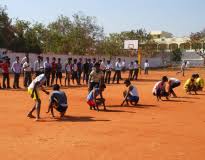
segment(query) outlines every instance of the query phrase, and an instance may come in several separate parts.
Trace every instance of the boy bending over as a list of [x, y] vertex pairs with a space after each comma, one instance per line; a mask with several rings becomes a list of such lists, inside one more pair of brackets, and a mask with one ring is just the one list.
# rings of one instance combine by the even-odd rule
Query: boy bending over
[[48, 108], [48, 112], [47, 112], [48, 114], [51, 110], [51, 113], [53, 118], [55, 117], [54, 115], [53, 108], [55, 108], [59, 113], [60, 111], [60, 118], [64, 117], [65, 114], [68, 107], [67, 101], [67, 97], [65, 93], [66, 92], [60, 91], [60, 86], [57, 84], [56, 83], [53, 87], [53, 90], [50, 96], [50, 102]]
[[[106, 88], [105, 84], [103, 84], [98, 87], [100, 88], [93, 88], [93, 90], [91, 90], [87, 97], [87, 103], [90, 107], [91, 111], [93, 109], [99, 111], [99, 110], [98, 106], [101, 105], [105, 106], [104, 107], [104, 110], [106, 110], [105, 101], [105, 99], [104, 99], [102, 94], [105, 88]], [[97, 97], [100, 96], [99, 98]]]

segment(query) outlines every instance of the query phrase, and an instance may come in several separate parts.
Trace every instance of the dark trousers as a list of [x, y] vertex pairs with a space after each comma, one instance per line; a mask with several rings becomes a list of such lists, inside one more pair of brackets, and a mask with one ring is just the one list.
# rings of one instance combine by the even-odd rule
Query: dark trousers
[[144, 74], [148, 75], [148, 72], [149, 68], [148, 67], [144, 69]]
[[133, 69], [130, 69], [129, 71], [129, 75], [128, 79], [132, 80], [133, 78]]
[[19, 88], [19, 83], [20, 73], [14, 73], [14, 77], [13, 88]]
[[78, 75], [77, 71], [73, 71], [72, 74], [72, 81], [74, 85], [74, 81], [75, 79], [78, 85], [79, 83], [78, 79]]
[[[5, 87], [10, 88], [10, 80], [9, 73], [3, 73], [3, 88], [7, 88]], [[7, 80], [7, 84], [6, 86], [6, 82]]]
[[51, 74], [52, 74], [51, 81], [51, 85], [53, 85], [55, 79], [56, 73], [54, 70]]
[[77, 74], [78, 84], [82, 83], [81, 82], [81, 79], [82, 71], [78, 71]]
[[24, 87], [28, 87], [31, 83], [32, 81], [31, 72], [27, 71], [25, 72], [24, 73]]
[[83, 84], [85, 80], [87, 85], [88, 84], [89, 74], [89, 72], [84, 72], [83, 75]]
[[136, 80], [138, 79], [139, 69], [134, 69], [134, 72], [133, 79]]
[[50, 86], [50, 76], [51, 74], [50, 69], [45, 69], [44, 73], [46, 77], [46, 86]]
[[108, 69], [105, 73], [105, 83], [111, 84], [110, 83], [111, 75], [111, 71], [109, 70]]
[[113, 78], [113, 82], [114, 84], [116, 78], [117, 82], [118, 84], [121, 77], [121, 71], [119, 70], [115, 70], [114, 76]]

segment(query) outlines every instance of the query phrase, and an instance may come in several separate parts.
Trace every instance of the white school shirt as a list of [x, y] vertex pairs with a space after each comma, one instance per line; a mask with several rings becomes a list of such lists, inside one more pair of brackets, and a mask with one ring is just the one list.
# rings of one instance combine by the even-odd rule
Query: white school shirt
[[78, 69], [77, 64], [73, 64], [73, 71], [76, 72], [77, 72]]
[[106, 70], [110, 70], [111, 72], [112, 68], [112, 64], [107, 64], [106, 66]]
[[120, 71], [122, 68], [122, 64], [120, 62], [116, 62], [115, 65], [115, 70], [116, 70]]
[[37, 76], [31, 83], [28, 88], [29, 89], [34, 89], [35, 84], [39, 82], [39, 86], [43, 85], [46, 81], [46, 78], [45, 74], [40, 74], [42, 75]]
[[133, 88], [130, 92], [129, 90], [129, 94], [132, 96], [140, 97], [139, 96], [139, 94], [137, 88], [135, 86], [131, 85]]
[[133, 70], [134, 69], [134, 65], [130, 64], [129, 64], [128, 68], [130, 69], [128, 70]]
[[158, 81], [154, 86], [152, 90], [153, 91], [151, 92], [156, 94], [157, 92], [158, 87], [159, 88], [162, 81]]
[[31, 71], [31, 67], [30, 63], [26, 62], [23, 64], [23, 68], [25, 72], [30, 72]]
[[100, 65], [100, 69], [103, 70], [107, 69], [106, 68], [106, 66], [104, 62], [102, 61]]
[[37, 60], [37, 61], [34, 62], [34, 71], [41, 71], [39, 70], [43, 68], [42, 63]]
[[43, 65], [44, 69], [50, 69], [51, 67], [51, 63], [48, 63], [46, 60]]
[[66, 72], [71, 72], [71, 65], [73, 64], [67, 64], [69, 63], [65, 64], [65, 68]]
[[144, 63], [144, 68], [148, 68], [149, 67], [149, 63], [147, 62]]
[[135, 61], [134, 65], [134, 69], [138, 69], [139, 67], [139, 66]]
[[16, 61], [14, 62], [13, 63], [11, 68], [14, 72], [15, 73], [21, 73], [21, 63], [19, 63]]

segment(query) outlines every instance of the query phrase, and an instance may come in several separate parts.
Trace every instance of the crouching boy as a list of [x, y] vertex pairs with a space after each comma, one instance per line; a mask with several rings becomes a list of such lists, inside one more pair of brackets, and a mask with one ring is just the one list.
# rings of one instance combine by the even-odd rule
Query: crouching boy
[[197, 93], [197, 86], [195, 78], [195, 74], [193, 74], [192, 77], [187, 80], [184, 85], [184, 90], [185, 88], [186, 93], [193, 94], [191, 92], [193, 91], [196, 95]]
[[[102, 94], [105, 88], [106, 88], [105, 84], [103, 84], [98, 87], [100, 88], [93, 88], [93, 90], [91, 90], [87, 97], [87, 103], [90, 107], [91, 111], [93, 109], [99, 111], [99, 107], [97, 106], [102, 105], [104, 106], [104, 110], [106, 110], [105, 101], [105, 99], [104, 99]], [[99, 99], [98, 97], [99, 95]]]
[[155, 84], [153, 89], [152, 92], [154, 96], [156, 96], [158, 101], [161, 100], [161, 97], [166, 97], [167, 101], [169, 98], [168, 99], [169, 94], [166, 88], [166, 84], [168, 81], [168, 80], [167, 76], [163, 76], [161, 81], [159, 81]]
[[128, 80], [125, 80], [124, 84], [125, 84], [127, 88], [128, 86], [128, 90], [124, 91], [123, 93], [124, 99], [121, 105], [122, 107], [126, 101], [127, 105], [129, 105], [129, 103], [134, 106], [136, 106], [139, 100], [139, 96], [137, 88], [131, 84], [131, 81], [127, 79]]
[[65, 93], [66, 92], [60, 91], [60, 86], [57, 84], [56, 83], [53, 87], [53, 90], [50, 96], [50, 102], [48, 108], [48, 112], [47, 112], [48, 114], [51, 110], [51, 113], [53, 118], [55, 117], [54, 115], [53, 108], [57, 110], [59, 113], [60, 111], [60, 118], [64, 117], [65, 114], [68, 107], [67, 101], [67, 97]]

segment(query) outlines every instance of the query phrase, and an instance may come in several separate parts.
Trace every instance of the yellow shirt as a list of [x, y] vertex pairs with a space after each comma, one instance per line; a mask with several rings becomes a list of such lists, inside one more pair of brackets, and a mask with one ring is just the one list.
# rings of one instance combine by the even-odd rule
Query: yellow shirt
[[199, 87], [203, 88], [204, 86], [204, 79], [203, 79], [199, 77], [199, 78], [196, 79], [196, 85]]
[[184, 85], [184, 89], [188, 89], [187, 88], [192, 85], [196, 85], [196, 81], [195, 80], [193, 81], [192, 82], [190, 77], [188, 80], [187, 79]]

